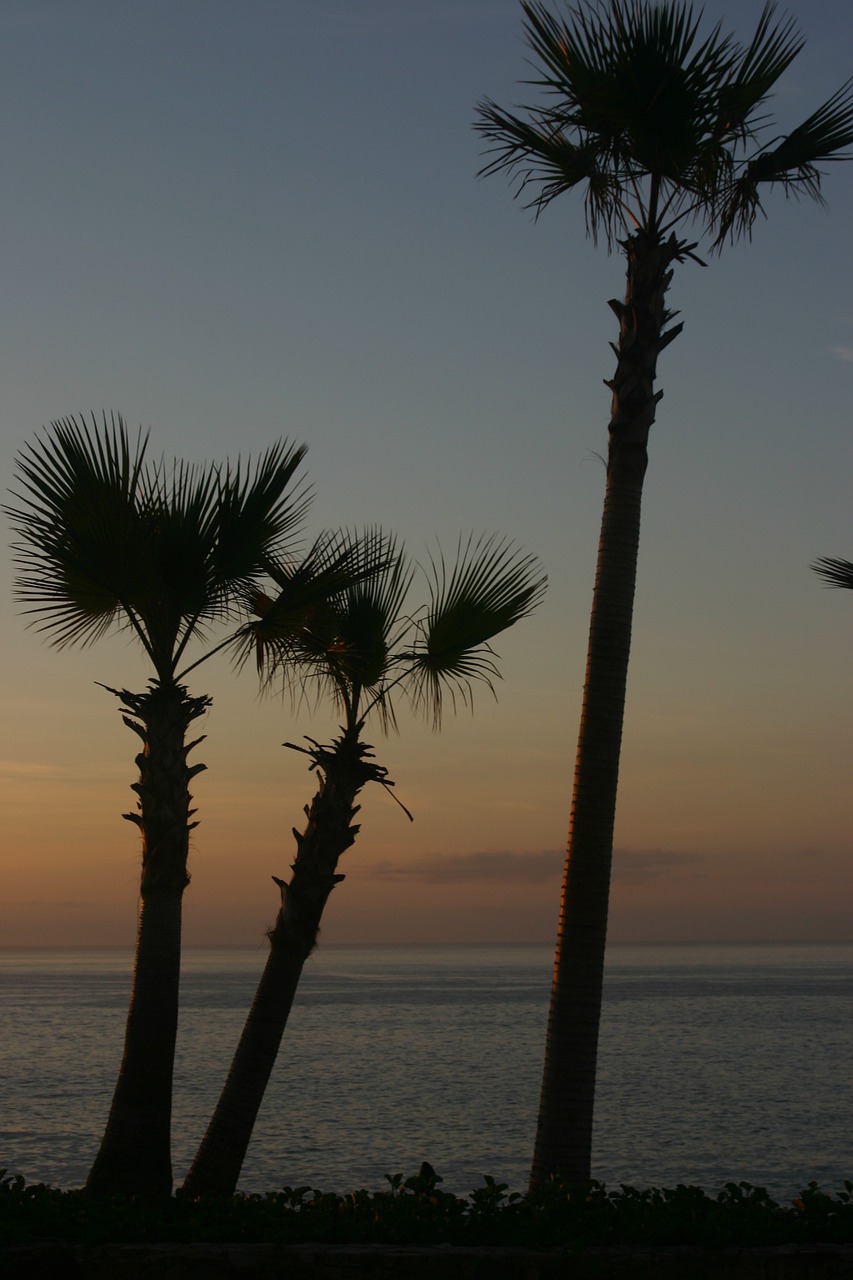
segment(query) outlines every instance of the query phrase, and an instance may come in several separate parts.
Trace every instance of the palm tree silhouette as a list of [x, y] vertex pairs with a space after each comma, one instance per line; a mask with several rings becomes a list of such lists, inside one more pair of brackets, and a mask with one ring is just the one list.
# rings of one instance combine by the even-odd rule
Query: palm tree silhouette
[[478, 107], [477, 126], [493, 155], [482, 173], [508, 172], [538, 215], [555, 198], [579, 187], [583, 192], [587, 233], [624, 252], [627, 269], [626, 299], [609, 303], [619, 323], [610, 421], [606, 487], [591, 618], [586, 673], [532, 1179], [535, 1185], [556, 1172], [577, 1183], [589, 1179], [596, 1062], [616, 798], [647, 444], [661, 392], [654, 389], [658, 354], [682, 331], [664, 302], [675, 264], [698, 260], [694, 243], [679, 230], [688, 223], [710, 237], [712, 252], [751, 233], [768, 189], [822, 201], [820, 167], [853, 143], [853, 88], [850, 81], [788, 135], [775, 134], [766, 99], [804, 44], [790, 19], [774, 22], [774, 5], [765, 6], [750, 43], [743, 45], [716, 26], [704, 37], [690, 4], [644, 0], [583, 0], [562, 19], [540, 3], [524, 0], [525, 29], [545, 101], [518, 117], [485, 100]]
[[249, 643], [254, 644], [268, 679], [281, 672], [301, 690], [314, 679], [333, 699], [342, 717], [339, 736], [326, 746], [309, 739], [309, 748], [285, 744], [308, 755], [319, 779], [303, 831], [293, 830], [297, 851], [288, 882], [275, 876], [282, 904], [269, 935], [270, 951], [223, 1092], [182, 1190], [184, 1195], [233, 1194], [256, 1119], [288, 1019], [305, 962], [314, 948], [327, 898], [344, 876], [337, 872], [338, 860], [357, 838], [357, 798], [368, 781], [393, 786], [362, 736], [367, 717], [374, 714], [386, 729], [396, 723], [394, 699], [401, 692], [439, 728], [445, 703], [470, 705], [475, 681], [493, 688], [498, 671], [489, 641], [530, 613], [541, 600], [546, 584], [533, 557], [521, 554], [500, 538], [487, 538], [461, 546], [451, 569], [440, 556], [426, 573], [431, 603], [413, 614], [406, 612], [406, 602], [415, 572], [393, 538], [375, 530], [352, 544], [362, 577], [326, 601], [295, 641], [291, 627], [282, 636], [272, 600], [255, 600], [261, 614]]
[[191, 641], [203, 640], [210, 626], [228, 619], [236, 595], [252, 589], [274, 557], [280, 557], [306, 511], [306, 494], [290, 487], [306, 449], [279, 443], [267, 451], [255, 466], [196, 467], [147, 463], [147, 432], [131, 441], [122, 418], [105, 416], [101, 425], [67, 417], [17, 455], [19, 506], [8, 511], [15, 531], [16, 593], [35, 626], [58, 648], [92, 643], [111, 630], [126, 630], [139, 641], [155, 673], [144, 693], [116, 690], [125, 724], [139, 736], [137, 811], [123, 815], [140, 828], [142, 855], [136, 958], [123, 1055], [104, 1137], [86, 1186], [93, 1192], [169, 1196], [172, 1185], [170, 1130], [173, 1067], [178, 1011], [182, 896], [187, 883], [188, 834], [196, 825], [189, 782], [205, 765], [188, 763], [188, 755], [202, 739], [188, 740], [190, 726], [209, 708], [209, 697], [191, 695], [182, 680], [215, 648], [181, 670]]

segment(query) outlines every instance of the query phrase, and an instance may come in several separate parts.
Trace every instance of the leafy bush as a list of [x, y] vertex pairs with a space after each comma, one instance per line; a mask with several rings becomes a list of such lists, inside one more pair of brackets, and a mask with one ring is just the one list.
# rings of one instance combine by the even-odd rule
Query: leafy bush
[[387, 1176], [387, 1191], [358, 1190], [344, 1196], [301, 1186], [268, 1193], [191, 1201], [178, 1196], [156, 1205], [125, 1197], [94, 1198], [81, 1191], [64, 1191], [0, 1173], [0, 1244], [57, 1241], [88, 1243], [145, 1241], [386, 1243], [403, 1244], [504, 1244], [524, 1247], [693, 1244], [712, 1248], [818, 1242], [853, 1242], [853, 1182], [844, 1182], [844, 1191], [829, 1195], [812, 1182], [789, 1206], [778, 1205], [763, 1189], [744, 1182], [730, 1183], [715, 1197], [694, 1186], [641, 1190], [626, 1185], [611, 1191], [598, 1181], [575, 1187], [555, 1179], [529, 1195], [507, 1194], [507, 1185], [490, 1178], [463, 1198], [441, 1190], [438, 1175]]

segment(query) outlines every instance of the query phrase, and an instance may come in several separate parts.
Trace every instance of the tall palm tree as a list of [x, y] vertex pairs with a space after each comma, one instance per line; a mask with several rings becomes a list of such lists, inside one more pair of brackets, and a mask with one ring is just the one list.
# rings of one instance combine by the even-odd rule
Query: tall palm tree
[[475, 680], [491, 686], [498, 674], [489, 640], [534, 610], [546, 585], [534, 558], [517, 553], [506, 543], [492, 537], [463, 547], [451, 571], [440, 558], [428, 574], [430, 604], [413, 615], [403, 611], [414, 573], [393, 539], [374, 531], [359, 545], [364, 577], [331, 599], [294, 643], [290, 627], [282, 634], [270, 602], [263, 603], [253, 639], [269, 677], [279, 671], [303, 685], [314, 677], [332, 695], [342, 718], [340, 735], [325, 747], [311, 740], [308, 748], [285, 744], [308, 755], [320, 781], [302, 831], [293, 830], [297, 850], [289, 881], [273, 877], [281, 892], [281, 907], [269, 935], [270, 951], [223, 1092], [183, 1188], [184, 1195], [233, 1194], [263, 1096], [275, 1062], [305, 962], [315, 946], [323, 912], [332, 889], [345, 878], [337, 872], [338, 861], [358, 835], [356, 799], [368, 781], [393, 786], [362, 736], [367, 717], [374, 713], [385, 728], [395, 723], [394, 693], [405, 690], [415, 709], [428, 711], [437, 729], [446, 699], [470, 704]]
[[290, 487], [306, 449], [280, 443], [266, 452], [255, 467], [192, 468], [178, 462], [170, 469], [146, 461], [147, 435], [140, 432], [133, 443], [120, 416], [102, 422], [64, 419], [18, 454], [18, 506], [9, 511], [16, 532], [17, 596], [56, 648], [90, 643], [116, 627], [132, 633], [140, 643], [155, 673], [144, 693], [110, 689], [119, 698], [124, 722], [140, 739], [137, 811], [123, 815], [141, 830], [142, 859], [135, 969], [122, 1061], [104, 1137], [86, 1186], [93, 1192], [169, 1196], [172, 1185], [170, 1138], [172, 1079], [178, 1011], [182, 894], [189, 881], [187, 866], [189, 834], [195, 824], [189, 782], [205, 765], [188, 763], [188, 755], [202, 739], [188, 740], [189, 727], [210, 707], [209, 697], [191, 695], [182, 680], [209, 652], [185, 669], [189, 643], [204, 638], [210, 624], [227, 619], [233, 596], [259, 580], [271, 557], [280, 555], [306, 510], [305, 494]]
[[[715, 27], [705, 36], [690, 5], [672, 0], [584, 0], [559, 17], [534, 0], [524, 1], [525, 29], [545, 101], [515, 116], [486, 99], [479, 104], [476, 127], [490, 145], [491, 158], [482, 173], [508, 172], [537, 214], [564, 192], [583, 190], [587, 233], [623, 250], [628, 271], [625, 300], [609, 302], [619, 324], [612, 395], [605, 497], [589, 637], [589, 645], [532, 1181], [537, 1184], [555, 1171], [577, 1182], [589, 1179], [594, 1089], [615, 809], [640, 522], [640, 508], [649, 434], [662, 393], [655, 390], [657, 356], [682, 330], [664, 303], [675, 265], [695, 260], [698, 239], [707, 234], [714, 252], [740, 237], [749, 237], [769, 188], [821, 200], [821, 167], [853, 142], [853, 86], [849, 82], [788, 135], [776, 133], [766, 108], [770, 91], [804, 45], [791, 20], [775, 22], [773, 5], [766, 6], [748, 45]], [[688, 239], [684, 226], [696, 228], [697, 242]]]

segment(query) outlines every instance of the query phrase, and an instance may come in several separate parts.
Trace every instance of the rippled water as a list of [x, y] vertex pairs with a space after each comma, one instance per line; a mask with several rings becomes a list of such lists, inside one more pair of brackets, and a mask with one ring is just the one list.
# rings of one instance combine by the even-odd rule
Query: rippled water
[[[440, 1171], [447, 1189], [468, 1191], [488, 1173], [520, 1190], [526, 1183], [538, 1099], [551, 955], [546, 947], [460, 948], [321, 949], [309, 963], [247, 1159], [241, 1186], [250, 1191], [305, 1183], [331, 1191], [382, 1185], [385, 1172], [413, 1173], [425, 1158]], [[664, 1185], [693, 1181], [711, 1190], [743, 1177], [785, 1198], [813, 1178], [831, 1190], [853, 1175], [850, 1063], [853, 1059], [853, 947], [612, 947], [608, 965], [597, 1106], [595, 1175], [611, 1184]], [[1, 950], [0, 1167], [66, 1188], [83, 1182], [101, 1136], [119, 1062], [130, 981], [131, 957], [112, 951], [45, 952]], [[264, 951], [190, 950], [185, 953], [180, 1036], [175, 1082], [174, 1159], [176, 1180], [189, 1166], [221, 1084], [264, 959]]]

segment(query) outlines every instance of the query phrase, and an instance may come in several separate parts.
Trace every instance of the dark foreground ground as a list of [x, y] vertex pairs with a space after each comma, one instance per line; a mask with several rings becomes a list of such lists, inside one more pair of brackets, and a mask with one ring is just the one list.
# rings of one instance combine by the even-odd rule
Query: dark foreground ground
[[5, 1280], [559, 1280], [775, 1280], [853, 1280], [853, 1244], [781, 1246], [762, 1248], [701, 1249], [689, 1246], [634, 1248], [589, 1248], [575, 1251], [476, 1246], [441, 1246], [428, 1248], [411, 1246], [238, 1244], [131, 1244], [67, 1245], [52, 1242], [0, 1248], [0, 1279]]

